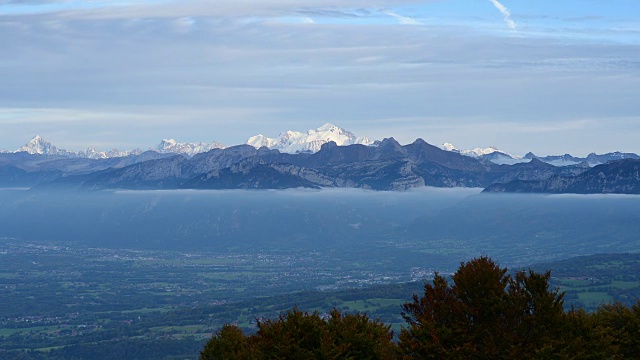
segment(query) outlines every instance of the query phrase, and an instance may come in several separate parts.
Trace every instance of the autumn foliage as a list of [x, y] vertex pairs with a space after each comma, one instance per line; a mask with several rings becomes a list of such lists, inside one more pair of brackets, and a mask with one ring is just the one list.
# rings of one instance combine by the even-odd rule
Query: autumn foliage
[[257, 334], [247, 336], [238, 327], [226, 325], [212, 337], [201, 354], [201, 360], [220, 359], [635, 359], [640, 353], [640, 303], [631, 308], [618, 304], [605, 305], [592, 314], [577, 309], [565, 312], [563, 308], [563, 293], [549, 287], [550, 272], [540, 274], [533, 271], [522, 271], [511, 275], [487, 257], [481, 257], [462, 264], [450, 281], [437, 274], [431, 283], [425, 283], [423, 296], [414, 295], [412, 300], [402, 306], [402, 315], [408, 325], [401, 330], [396, 342], [390, 327], [363, 314], [343, 314], [334, 309], [326, 319], [318, 313], [305, 313], [295, 308], [276, 319], [259, 322]]

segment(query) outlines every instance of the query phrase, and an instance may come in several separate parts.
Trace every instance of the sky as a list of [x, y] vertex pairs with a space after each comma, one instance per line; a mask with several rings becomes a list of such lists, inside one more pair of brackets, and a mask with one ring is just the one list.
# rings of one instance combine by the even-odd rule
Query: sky
[[100, 150], [154, 147], [162, 138], [173, 138], [181, 142], [218, 142], [228, 145], [240, 144], [257, 133], [273, 137], [286, 130], [308, 131], [329, 122], [371, 139], [392, 137], [404, 144], [419, 138], [438, 146], [447, 141], [462, 149], [493, 146], [519, 156], [531, 151], [540, 155], [571, 153], [576, 156], [614, 151], [640, 152], [640, 2], [636, 0], [442, 0], [438, 1], [384, 0], [207, 0], [0, 0], [0, 149], [15, 150], [37, 134], [61, 148], [75, 151], [91, 147]]

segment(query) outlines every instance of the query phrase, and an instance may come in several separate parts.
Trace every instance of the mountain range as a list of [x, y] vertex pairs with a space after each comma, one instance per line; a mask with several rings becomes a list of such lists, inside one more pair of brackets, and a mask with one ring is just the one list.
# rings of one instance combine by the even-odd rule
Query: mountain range
[[[356, 144], [372, 146], [377, 146], [380, 141], [374, 141], [362, 136], [358, 137], [349, 131], [329, 123], [308, 131], [306, 133], [289, 130], [281, 133], [276, 137], [269, 137], [259, 134], [248, 138], [244, 144], [251, 145], [257, 149], [263, 147], [278, 150], [282, 153], [314, 153], [319, 151], [322, 145], [332, 141], [339, 146], [346, 146]], [[440, 148], [444, 150], [461, 154], [473, 158], [490, 161], [497, 164], [506, 164], [510, 165], [527, 162], [535, 158], [547, 163], [558, 166], [576, 165], [586, 161], [591, 167], [611, 161], [625, 159], [640, 159], [639, 155], [631, 153], [614, 152], [600, 155], [592, 153], [585, 157], [578, 157], [568, 154], [560, 155], [538, 156], [530, 152], [523, 156], [514, 155], [493, 146], [468, 150], [460, 150], [450, 143], [444, 143]], [[139, 155], [144, 152], [140, 148], [122, 151], [115, 149], [107, 151], [101, 151], [90, 148], [76, 152], [58, 148], [37, 135], [16, 151], [0, 151], [0, 153], [13, 153], [24, 152], [31, 154], [98, 159], [104, 159], [134, 155]], [[215, 141], [208, 143], [201, 142], [193, 143], [188, 142], [182, 143], [172, 139], [162, 139], [158, 145], [147, 150], [164, 154], [180, 154], [190, 157], [216, 149], [223, 149], [227, 146]]]
[[592, 166], [603, 164], [612, 161], [627, 159], [640, 159], [640, 156], [634, 153], [610, 152], [612, 153], [600, 154], [591, 153], [586, 157], [578, 157], [568, 154], [560, 155], [538, 156], [530, 152], [523, 156], [512, 155], [493, 146], [486, 148], [475, 148], [471, 150], [460, 150], [450, 143], [445, 143], [440, 147], [445, 150], [459, 153], [463, 155], [486, 160], [499, 164], [513, 164], [527, 162], [533, 159], [537, 159], [541, 161], [552, 165], [559, 166], [576, 165], [585, 162]]
[[640, 159], [622, 159], [593, 167], [582, 173], [575, 176], [566, 176], [562, 174], [556, 174], [546, 179], [533, 180], [519, 179], [504, 183], [495, 183], [486, 188], [484, 192], [505, 192], [528, 193], [565, 193], [588, 194], [600, 193], [605, 194], [611, 193], [618, 194], [640, 194]]
[[[538, 157], [532, 154], [517, 158], [493, 148], [461, 151], [449, 144], [439, 148], [419, 139], [410, 144], [402, 145], [392, 138], [375, 141], [359, 137], [330, 123], [304, 133], [288, 131], [275, 138], [270, 138], [260, 135], [250, 138], [246, 144], [226, 147], [218, 143], [179, 143], [174, 140], [164, 140], [155, 148], [147, 151], [111, 152], [112, 156], [94, 151], [75, 153], [59, 149], [37, 136], [18, 151], [0, 154], [0, 187], [31, 187], [38, 189], [61, 188], [87, 190], [118, 189], [264, 189], [341, 187], [380, 190], [404, 190], [422, 186], [445, 187], [483, 187], [488, 192], [523, 192], [636, 193], [636, 183], [640, 183], [636, 168], [640, 162], [638, 155], [628, 153], [592, 154], [583, 159], [566, 155], [562, 157]], [[552, 165], [553, 161], [571, 164], [563, 166]], [[511, 163], [502, 160], [509, 159], [516, 160]], [[596, 162], [605, 164], [591, 167]]]
[[[284, 153], [314, 153], [320, 150], [321, 146], [326, 143], [332, 141], [341, 146], [356, 144], [369, 145], [375, 145], [375, 142], [370, 140], [366, 137], [356, 137], [353, 133], [332, 124], [328, 123], [318, 128], [309, 130], [305, 133], [294, 131], [287, 131], [280, 134], [276, 138], [267, 137], [261, 134], [251, 137], [244, 143], [257, 148], [266, 147], [270, 149], [276, 149]], [[141, 154], [144, 150], [138, 149], [122, 151], [115, 149], [108, 151], [99, 151], [92, 148], [76, 152], [61, 149], [43, 139], [41, 136], [37, 135], [23, 146], [14, 151], [0, 151], [0, 153], [12, 153], [25, 152], [29, 154], [35, 154], [68, 157], [74, 157], [96, 159], [103, 159]], [[181, 143], [173, 139], [163, 139], [157, 146], [148, 150], [160, 153], [182, 154], [191, 157], [197, 154], [207, 152], [213, 149], [222, 149], [227, 146], [215, 141], [210, 143]]]

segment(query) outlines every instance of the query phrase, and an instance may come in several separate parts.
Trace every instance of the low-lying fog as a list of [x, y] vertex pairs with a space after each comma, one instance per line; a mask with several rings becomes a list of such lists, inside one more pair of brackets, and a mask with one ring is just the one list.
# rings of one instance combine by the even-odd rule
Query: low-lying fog
[[362, 251], [363, 256], [393, 256], [406, 265], [427, 261], [451, 264], [479, 255], [489, 255], [507, 264], [527, 264], [538, 261], [598, 253], [633, 252], [640, 250], [640, 196], [526, 195], [480, 194], [481, 189], [442, 189], [426, 188], [404, 192], [380, 192], [352, 189], [259, 191], [131, 191], [86, 193], [72, 192], [46, 193], [14, 189], [0, 190], [0, 237], [22, 241], [65, 242], [80, 246], [143, 249], [205, 250], [221, 252], [326, 250], [330, 249], [355, 253]]

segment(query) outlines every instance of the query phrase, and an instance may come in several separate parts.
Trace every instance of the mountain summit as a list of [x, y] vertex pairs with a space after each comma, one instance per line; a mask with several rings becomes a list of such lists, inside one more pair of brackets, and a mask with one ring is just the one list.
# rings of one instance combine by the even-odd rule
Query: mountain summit
[[321, 149], [322, 145], [333, 141], [339, 146], [343, 146], [356, 144], [371, 145], [375, 143], [366, 137], [357, 137], [352, 133], [344, 129], [329, 123], [327, 123], [316, 129], [308, 130], [306, 134], [301, 132], [293, 131], [287, 131], [274, 138], [267, 137], [261, 134], [249, 138], [245, 143], [257, 148], [264, 147], [271, 149], [275, 149], [285, 153], [316, 153]]
[[30, 154], [51, 155], [69, 155], [70, 152], [58, 148], [38, 135], [36, 135], [27, 143], [23, 146], [18, 149], [17, 152], [25, 152]]

